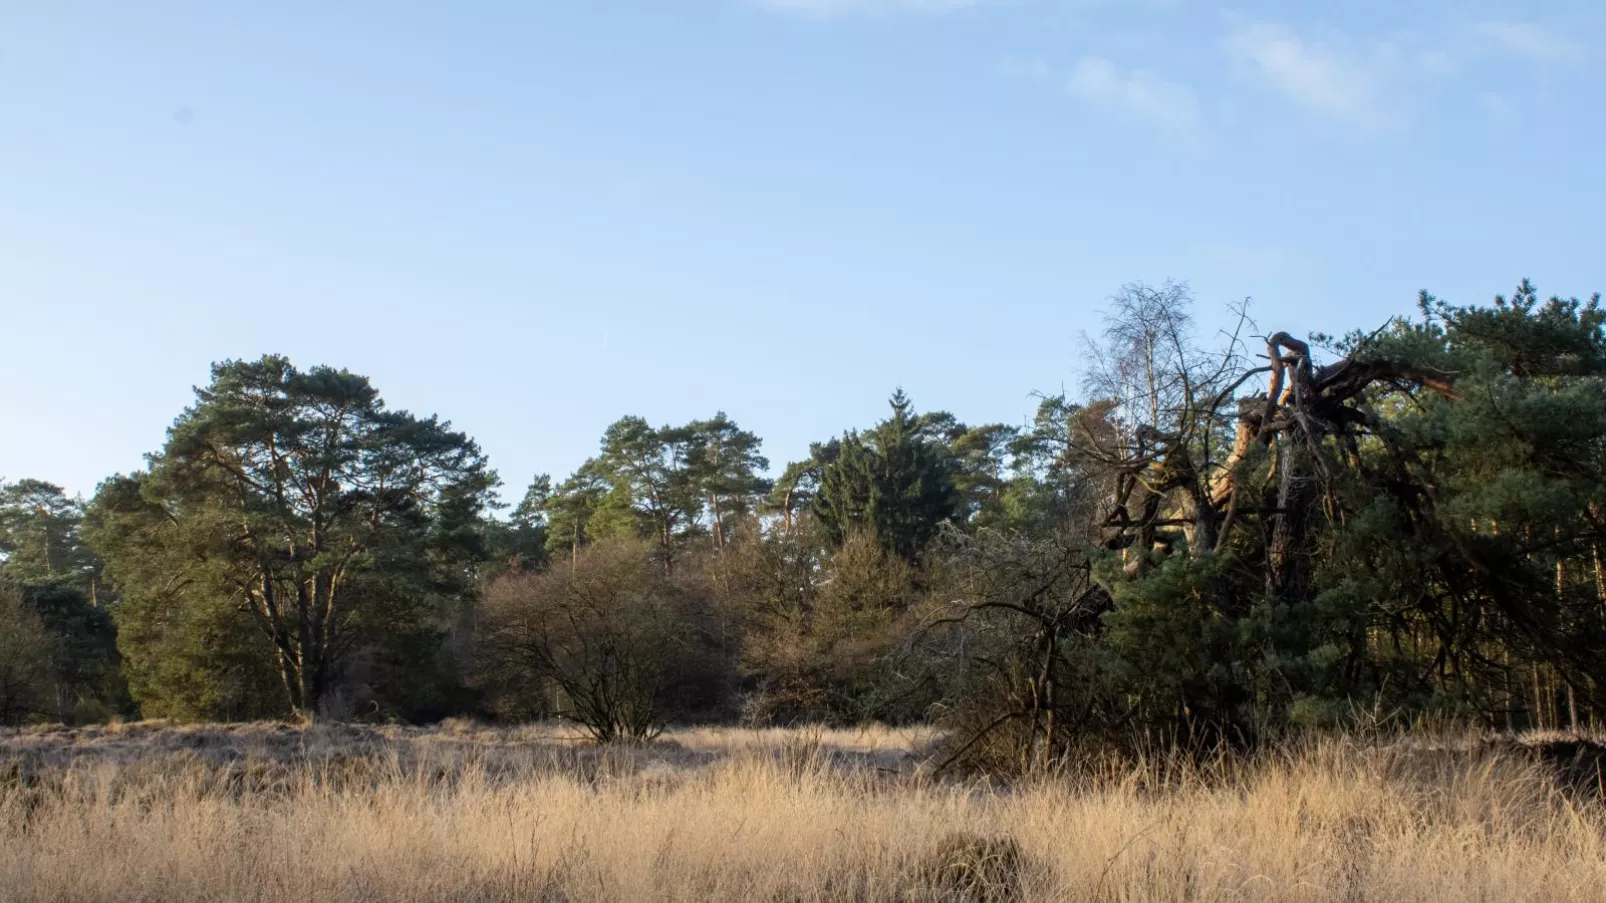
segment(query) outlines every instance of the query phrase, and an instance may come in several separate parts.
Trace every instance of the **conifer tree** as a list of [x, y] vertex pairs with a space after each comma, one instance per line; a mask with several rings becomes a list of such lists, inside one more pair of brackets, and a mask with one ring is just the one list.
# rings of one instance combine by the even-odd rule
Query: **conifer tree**
[[325, 366], [302, 371], [281, 356], [214, 364], [211, 382], [174, 424], [147, 472], [107, 483], [96, 498], [91, 541], [127, 592], [119, 617], [137, 627], [119, 639], [144, 689], [161, 683], [180, 696], [216, 681], [203, 674], [175, 674], [171, 644], [201, 643], [190, 652], [205, 659], [207, 638], [221, 629], [254, 631], [254, 641], [240, 651], [270, 659], [290, 709], [306, 715], [318, 714], [345, 658], [364, 638], [380, 643], [433, 630], [437, 605], [466, 591], [474, 562], [483, 556], [481, 516], [496, 478], [474, 442], [436, 418], [389, 410], [367, 378]]
[[837, 459], [824, 468], [813, 508], [834, 544], [839, 544], [858, 526], [869, 530], [887, 551], [914, 562], [944, 521], [954, 517], [960, 506], [944, 451], [921, 436], [907, 395], [899, 388], [890, 399], [892, 415], [866, 434], [850, 433], [843, 438]]

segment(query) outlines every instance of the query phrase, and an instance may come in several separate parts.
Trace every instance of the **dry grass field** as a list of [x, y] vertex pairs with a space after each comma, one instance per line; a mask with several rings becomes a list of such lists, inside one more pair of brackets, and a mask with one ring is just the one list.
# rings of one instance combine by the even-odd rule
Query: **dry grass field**
[[432, 729], [276, 724], [189, 728], [142, 723], [95, 728], [0, 731], [0, 899], [7, 901], [658, 901], [1093, 901], [1516, 901], [1606, 900], [1606, 817], [1589, 790], [1566, 787], [1520, 751], [1473, 743], [1328, 741], [1251, 763], [1220, 763], [1202, 768], [1115, 768], [1008, 783], [930, 775], [931, 732], [916, 730], [679, 730], [648, 746], [598, 750], [551, 728], [494, 729], [456, 723]]

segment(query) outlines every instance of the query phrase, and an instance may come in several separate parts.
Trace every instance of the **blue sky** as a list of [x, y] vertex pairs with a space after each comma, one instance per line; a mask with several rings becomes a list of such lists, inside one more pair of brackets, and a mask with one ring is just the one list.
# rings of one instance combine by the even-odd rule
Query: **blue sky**
[[1189, 280], [1207, 328], [1245, 296], [1263, 329], [1344, 331], [1411, 310], [1418, 288], [1458, 301], [1482, 301], [1530, 276], [1543, 291], [1582, 295], [1605, 288], [1606, 8], [1597, 3], [1268, 3], [1225, 7], [1186, 0], [552, 0], [524, 3], [1, 3], [0, 21], [0, 476], [45, 478], [87, 495], [102, 476], [139, 467], [215, 360], [277, 352], [370, 375], [392, 406], [440, 414], [481, 441], [515, 497], [533, 472], [564, 474], [593, 452], [603, 427], [627, 412], [674, 423], [723, 411], [762, 436], [774, 462], [803, 456], [808, 442], [877, 420], [893, 387], [971, 422], [1022, 421], [1034, 392], [1077, 386], [1079, 334], [1099, 329], [1102, 303], [1126, 281]]

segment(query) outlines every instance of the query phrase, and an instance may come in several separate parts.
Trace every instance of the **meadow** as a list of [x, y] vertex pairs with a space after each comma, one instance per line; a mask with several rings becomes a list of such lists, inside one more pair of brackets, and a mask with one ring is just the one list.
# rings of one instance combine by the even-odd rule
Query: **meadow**
[[1596, 785], [1538, 760], [1526, 746], [1471, 736], [1312, 739], [1248, 760], [1106, 762], [1009, 781], [933, 771], [941, 738], [930, 729], [682, 729], [646, 744], [597, 747], [556, 726], [495, 728], [459, 721], [432, 728], [280, 723], [180, 726], [146, 722], [80, 728], [40, 727], [0, 731], [0, 897], [7, 901], [612, 901], [1275, 901], [1606, 900], [1606, 819]]

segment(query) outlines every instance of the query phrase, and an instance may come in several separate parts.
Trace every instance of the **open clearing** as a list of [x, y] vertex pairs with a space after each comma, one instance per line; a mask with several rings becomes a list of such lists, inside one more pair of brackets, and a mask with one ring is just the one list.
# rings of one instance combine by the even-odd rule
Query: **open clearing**
[[646, 746], [596, 749], [552, 727], [492, 728], [456, 722], [432, 729], [284, 724], [185, 727], [139, 724], [0, 732], [0, 896], [9, 901], [482, 901], [1381, 900], [1606, 900], [1606, 817], [1589, 793], [1566, 792], [1524, 757], [1470, 744], [1323, 742], [1252, 764], [1219, 763], [1202, 769], [1112, 768], [1009, 784], [930, 775], [931, 731], [680, 729]]

